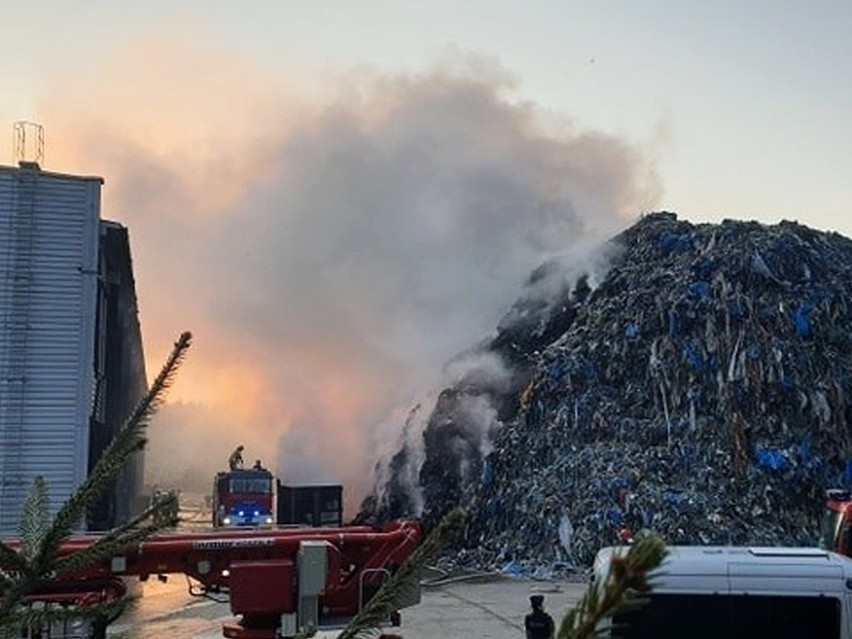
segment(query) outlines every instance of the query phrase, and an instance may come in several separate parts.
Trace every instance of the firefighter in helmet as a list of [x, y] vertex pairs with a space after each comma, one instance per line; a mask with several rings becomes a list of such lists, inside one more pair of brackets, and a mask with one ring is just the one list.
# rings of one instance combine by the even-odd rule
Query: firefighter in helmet
[[243, 467], [243, 463], [242, 451], [244, 450], [244, 446], [240, 443], [232, 453], [229, 458], [228, 462], [230, 470], [234, 470]]

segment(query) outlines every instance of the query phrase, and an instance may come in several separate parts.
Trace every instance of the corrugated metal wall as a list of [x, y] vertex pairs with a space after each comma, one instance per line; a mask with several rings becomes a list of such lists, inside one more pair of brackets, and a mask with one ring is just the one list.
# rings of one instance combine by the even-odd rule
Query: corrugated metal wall
[[[106, 447], [148, 390], [128, 232], [126, 228], [114, 222], [102, 221], [100, 227], [100, 273], [94, 365], [97, 399], [90, 423], [89, 469], [91, 470]], [[139, 452], [130, 457], [117, 478], [115, 489], [103, 498], [89, 513], [89, 526], [91, 530], [105, 530], [128, 520], [142, 510], [145, 505], [140, 502], [143, 480], [143, 453]]]
[[33, 169], [0, 167], [0, 535], [16, 531], [21, 506], [34, 477], [41, 474], [47, 480], [54, 512], [85, 477], [88, 466], [89, 425], [93, 388], [93, 360], [98, 264], [98, 231], [101, 179], [52, 174]]

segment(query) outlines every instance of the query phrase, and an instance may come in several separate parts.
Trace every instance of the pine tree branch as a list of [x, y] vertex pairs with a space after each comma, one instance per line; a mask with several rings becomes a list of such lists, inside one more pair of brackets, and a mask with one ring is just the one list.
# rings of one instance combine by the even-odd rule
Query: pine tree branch
[[2, 621], [13, 611], [19, 607], [25, 595], [31, 591], [37, 581], [35, 577], [25, 572], [19, 574], [16, 579], [12, 580], [8, 586], [3, 592], [3, 596], [0, 600], [0, 628], [2, 628]]
[[557, 635], [557, 639], [586, 639], [595, 635], [597, 626], [601, 620], [640, 605], [645, 601], [644, 597], [652, 588], [647, 574], [658, 566], [666, 556], [667, 550], [663, 539], [654, 533], [639, 538], [624, 555], [613, 554], [608, 572], [601, 583], [592, 583], [586, 593], [562, 620]]
[[0, 540], [0, 570], [11, 572], [23, 572], [26, 568], [26, 563], [22, 555], [17, 551]]
[[145, 446], [144, 429], [152, 415], [164, 400], [165, 393], [169, 389], [191, 343], [191, 334], [185, 331], [175, 344], [169, 357], [149, 389], [108, 446], [85, 481], [57, 513], [52, 526], [45, 537], [38, 559], [36, 568], [44, 570], [52, 557], [56, 555], [60, 543], [67, 537], [82, 518], [87, 510], [109, 487], [129, 455]]
[[20, 552], [26, 562], [31, 562], [36, 558], [50, 523], [48, 491], [43, 476], [39, 475], [34, 480], [23, 505], [19, 526], [19, 537], [21, 545]]
[[[191, 342], [191, 335], [187, 332], [181, 335], [156, 380], [102, 454], [89, 476], [62, 507], [51, 524], [47, 504], [47, 488], [42, 479], [37, 478], [25, 504], [20, 526], [21, 544], [17, 549], [0, 542], [0, 636], [19, 635], [22, 626], [36, 626], [44, 619], [73, 620], [89, 618], [112, 618], [124, 611], [131, 600], [127, 599], [79, 608], [56, 609], [24, 603], [26, 596], [34, 591], [43, 579], [55, 577], [57, 566], [64, 566], [66, 570], [78, 569], [109, 556], [116, 550], [143, 539], [171, 523], [167, 513], [176, 513], [176, 505], [167, 499], [151, 507], [128, 524], [108, 534], [91, 548], [67, 557], [59, 557], [59, 547], [97, 499], [109, 488], [129, 455], [145, 446], [144, 430], [150, 418], [164, 400], [165, 391], [169, 388]], [[145, 523], [153, 516], [155, 522]]]
[[459, 533], [467, 516], [462, 508], [457, 507], [444, 516], [440, 522], [400, 568], [384, 582], [378, 591], [351, 621], [337, 639], [357, 639], [374, 636], [381, 625], [391, 614], [400, 608], [402, 602], [410, 601], [418, 592], [421, 573], [429, 561], [434, 558], [452, 537]]
[[[110, 558], [125, 551], [129, 547], [169, 527], [173, 526], [177, 523], [168, 516], [175, 512], [177, 504], [177, 495], [169, 495], [150, 506], [142, 513], [124, 525], [108, 533], [86, 548], [58, 559], [54, 565], [54, 571], [59, 575], [67, 574]], [[162, 517], [161, 513], [167, 515]]]

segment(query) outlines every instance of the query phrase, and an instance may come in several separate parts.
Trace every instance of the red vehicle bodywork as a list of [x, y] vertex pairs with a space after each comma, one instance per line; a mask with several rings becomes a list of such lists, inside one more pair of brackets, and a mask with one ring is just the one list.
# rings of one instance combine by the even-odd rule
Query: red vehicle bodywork
[[827, 499], [821, 527], [821, 538], [820, 542], [822, 547], [846, 556], [852, 556], [852, 491], [839, 489], [832, 489], [827, 491]]
[[[278, 636], [281, 615], [298, 613], [299, 554], [303, 543], [320, 544], [325, 550], [326, 568], [323, 592], [318, 598], [319, 625], [337, 626], [354, 616], [377, 589], [384, 577], [394, 572], [409, 556], [420, 542], [421, 533], [418, 521], [403, 520], [389, 523], [379, 530], [366, 526], [338, 528], [303, 528], [260, 530], [224, 530], [205, 532], [160, 534], [130, 547], [108, 560], [43, 581], [27, 596], [30, 603], [47, 602], [78, 606], [116, 599], [126, 592], [123, 578], [134, 575], [145, 581], [150, 576], [183, 573], [199, 583], [202, 593], [228, 593], [232, 613], [239, 618], [223, 627], [223, 636], [238, 639], [271, 639]], [[97, 541], [98, 536], [80, 536], [71, 538], [61, 545], [60, 555], [68, 555], [88, 547]]]
[[265, 469], [238, 469], [226, 472], [219, 472], [214, 480], [213, 493], [213, 526], [256, 526], [275, 524], [274, 493], [274, 482], [272, 473]]

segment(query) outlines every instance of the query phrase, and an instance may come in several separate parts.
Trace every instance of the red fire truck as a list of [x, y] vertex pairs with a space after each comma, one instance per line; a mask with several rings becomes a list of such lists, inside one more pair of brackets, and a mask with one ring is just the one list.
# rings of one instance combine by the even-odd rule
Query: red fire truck
[[261, 526], [274, 524], [276, 519], [274, 507], [274, 478], [269, 470], [262, 468], [239, 469], [228, 471], [218, 472], [214, 480], [213, 491], [213, 511], [212, 515], [214, 527], [225, 526], [239, 527], [244, 526]]
[[[420, 542], [421, 532], [419, 522], [404, 520], [390, 523], [378, 530], [368, 526], [333, 528], [301, 528], [258, 530], [222, 530], [188, 533], [173, 532], [160, 534], [127, 548], [124, 552], [99, 563], [45, 579], [26, 598], [34, 606], [84, 606], [117, 599], [126, 592], [125, 579], [133, 575], [144, 581], [150, 576], [183, 573], [197, 584], [194, 594], [227, 594], [235, 620], [224, 625], [223, 636], [234, 639], [286, 639], [294, 637], [306, 628], [331, 629], [343, 627], [375, 593], [383, 580], [402, 565]], [[70, 538], [61, 546], [60, 555], [66, 555], [79, 551], [94, 543], [99, 537], [88, 535]], [[92, 628], [90, 636], [99, 639], [105, 637], [105, 621]], [[419, 603], [419, 592], [414, 595], [404, 606]], [[399, 615], [394, 613], [387, 621], [398, 623]]]
[[259, 467], [248, 469], [236, 469], [217, 473], [213, 483], [213, 498], [212, 521], [214, 527], [262, 527], [276, 524], [292, 526], [323, 527], [343, 525], [342, 486], [333, 484], [287, 485], [277, 480], [269, 470]]

